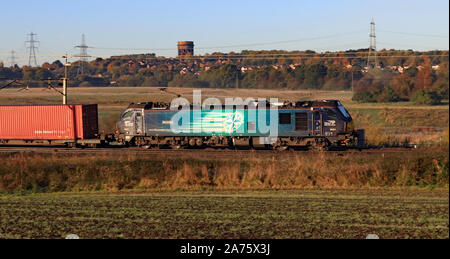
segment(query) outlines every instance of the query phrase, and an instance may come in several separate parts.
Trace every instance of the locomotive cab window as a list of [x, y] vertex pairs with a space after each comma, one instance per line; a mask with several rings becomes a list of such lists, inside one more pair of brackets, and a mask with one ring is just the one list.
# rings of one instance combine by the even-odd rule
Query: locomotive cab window
[[325, 113], [326, 112], [328, 116], [335, 118], [337, 118], [337, 114], [334, 110], [330, 109], [325, 109]]
[[350, 116], [348, 112], [340, 102], [339, 101], [337, 102], [339, 111], [340, 111], [345, 118], [350, 118]]
[[279, 124], [291, 124], [291, 113], [280, 113], [279, 116]]
[[133, 112], [133, 110], [129, 110], [125, 112], [124, 112], [121, 117], [121, 119], [126, 119], [130, 117], [131, 117], [131, 116]]

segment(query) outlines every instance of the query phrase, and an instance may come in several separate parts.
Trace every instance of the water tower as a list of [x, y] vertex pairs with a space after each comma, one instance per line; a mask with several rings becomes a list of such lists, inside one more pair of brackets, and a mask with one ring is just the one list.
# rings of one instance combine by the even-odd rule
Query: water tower
[[178, 45], [178, 55], [179, 57], [186, 56], [193, 56], [194, 54], [194, 42], [192, 41], [179, 41], [177, 47]]

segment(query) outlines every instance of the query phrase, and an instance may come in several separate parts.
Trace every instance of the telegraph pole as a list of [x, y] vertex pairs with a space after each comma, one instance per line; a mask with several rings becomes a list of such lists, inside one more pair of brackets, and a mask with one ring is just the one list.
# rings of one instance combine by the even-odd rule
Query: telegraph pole
[[15, 55], [15, 51], [13, 49], [11, 52], [10, 62], [10, 66], [13, 67], [16, 65]]
[[63, 83], [63, 104], [66, 105], [67, 103], [67, 95], [68, 77], [68, 67], [72, 65], [69, 63], [68, 62], [68, 57], [67, 53], [64, 57], [63, 55], [62, 58], [65, 58], [64, 71], [64, 78], [62, 79]]
[[354, 72], [352, 67], [351, 78], [351, 89], [352, 93], [354, 93], [354, 89], [353, 85], [354, 81]]

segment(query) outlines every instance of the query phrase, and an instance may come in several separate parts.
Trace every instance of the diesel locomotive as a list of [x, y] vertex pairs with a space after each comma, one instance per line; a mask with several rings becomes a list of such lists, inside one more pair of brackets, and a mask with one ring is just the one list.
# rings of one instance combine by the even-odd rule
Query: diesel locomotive
[[[309, 101], [287, 102], [274, 104], [266, 103], [266, 109], [259, 109], [258, 104], [250, 105], [233, 106], [195, 107], [191, 105], [187, 110], [180, 107], [172, 107], [168, 104], [151, 102], [141, 103], [131, 103], [128, 108], [124, 110], [117, 124], [117, 139], [119, 143], [147, 148], [158, 147], [184, 148], [191, 147], [235, 147], [244, 146], [258, 148], [286, 149], [290, 147], [306, 147], [322, 149], [332, 147], [356, 146], [361, 148], [364, 144], [364, 130], [356, 130], [351, 116], [339, 100], [321, 100], [317, 101]], [[271, 135], [269, 131], [260, 129], [275, 121], [276, 136]], [[262, 126], [261, 121], [268, 123]], [[271, 141], [267, 142], [268, 137]]]

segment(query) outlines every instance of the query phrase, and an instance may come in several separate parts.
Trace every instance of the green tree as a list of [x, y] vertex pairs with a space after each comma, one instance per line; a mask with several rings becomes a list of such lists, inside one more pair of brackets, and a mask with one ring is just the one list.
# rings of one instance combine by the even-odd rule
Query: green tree
[[200, 81], [204, 81], [209, 83], [210, 87], [217, 88], [232, 88], [236, 86], [236, 81], [241, 78], [241, 72], [236, 65], [232, 64], [226, 64], [222, 66], [212, 66], [209, 70], [205, 72], [200, 75]]
[[51, 78], [53, 78], [53, 73], [47, 69], [42, 68], [38, 68], [35, 73], [35, 78], [39, 80]]
[[419, 104], [434, 105], [439, 104], [441, 100], [436, 92], [431, 90], [418, 90], [414, 92], [411, 97], [411, 101], [415, 103], [415, 104]]
[[376, 96], [376, 101], [379, 102], [396, 102], [400, 101], [400, 97], [397, 94], [392, 88], [388, 87], [381, 91], [374, 93], [378, 96]]
[[305, 84], [307, 88], [314, 89], [320, 89], [323, 84], [323, 79], [327, 74], [327, 67], [322, 64], [314, 64], [306, 66], [304, 84]]

